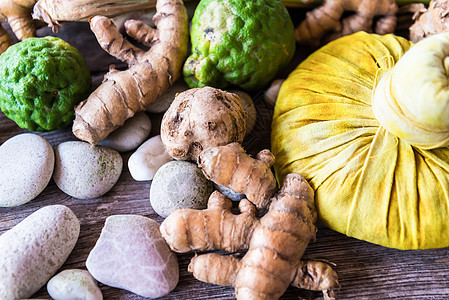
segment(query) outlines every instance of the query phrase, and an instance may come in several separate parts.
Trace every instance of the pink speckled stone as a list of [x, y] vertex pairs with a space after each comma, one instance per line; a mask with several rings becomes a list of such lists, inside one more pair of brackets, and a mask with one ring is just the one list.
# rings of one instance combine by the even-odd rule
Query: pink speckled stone
[[115, 215], [107, 218], [97, 243], [89, 254], [86, 263], [86, 267], [93, 277], [103, 284], [128, 290], [134, 293], [145, 297], [156, 298], [167, 294], [176, 287], [179, 279], [179, 269], [176, 255], [168, 247], [159, 230], [159, 223], [147, 217], [136, 215]]

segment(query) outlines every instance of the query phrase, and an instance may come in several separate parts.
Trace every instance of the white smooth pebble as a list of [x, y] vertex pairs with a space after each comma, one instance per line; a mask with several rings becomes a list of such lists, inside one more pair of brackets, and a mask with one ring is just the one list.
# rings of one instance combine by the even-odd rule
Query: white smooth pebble
[[103, 298], [102, 293], [98, 286], [96, 281], [87, 270], [77, 269], [68, 269], [59, 273], [50, 279], [50, 280], [47, 284], [47, 290], [52, 299], [57, 300], [102, 300]]
[[173, 159], [166, 150], [162, 142], [160, 134], [149, 139], [145, 142], [129, 157], [128, 164], [128, 168], [133, 179], [137, 181], [143, 181], [152, 180], [155, 174], [160, 167]]
[[93, 146], [86, 142], [76, 141], [68, 141], [58, 145], [55, 150], [55, 168], [53, 177], [56, 184], [63, 192], [73, 197], [80, 199], [91, 199], [100, 197], [109, 191], [115, 184], [118, 180], [121, 174], [123, 165], [123, 160], [120, 154], [116, 151], [107, 147], [97, 146]]
[[9, 207], [21, 205], [30, 201], [38, 196], [47, 186], [52, 176], [55, 160], [52, 147], [46, 139], [38, 135], [30, 133], [25, 133], [14, 136], [3, 143], [0, 147], [0, 156], [1, 160], [0, 167], [0, 207]]
[[277, 79], [275, 80], [274, 80], [264, 93], [264, 97], [266, 102], [272, 106], [275, 106], [276, 102], [281, 86], [285, 80], [286, 79]]
[[151, 121], [145, 112], [139, 112], [125, 122], [124, 125], [113, 132], [104, 140], [99, 143], [99, 145], [111, 148], [119, 152], [125, 152], [129, 151], [134, 150], [142, 144], [148, 137], [150, 133], [151, 129]]
[[50, 279], [64, 263], [76, 244], [80, 230], [80, 224], [74, 213], [67, 207], [63, 205], [49, 205], [36, 211], [27, 217], [11, 229], [0, 236], [0, 299], [16, 299], [29, 298], [47, 283]]
[[106, 285], [127, 290], [144, 297], [155, 298], [166, 295], [176, 287], [179, 279], [179, 269], [176, 254], [172, 252], [160, 232], [159, 225], [156, 221], [146, 217], [137, 215], [114, 215], [107, 218], [99, 238], [86, 261], [86, 267], [95, 279]]

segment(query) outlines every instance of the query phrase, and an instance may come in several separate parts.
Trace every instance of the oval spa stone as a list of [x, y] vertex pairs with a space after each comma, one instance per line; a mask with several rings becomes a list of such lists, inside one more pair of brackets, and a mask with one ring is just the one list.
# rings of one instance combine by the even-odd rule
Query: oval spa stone
[[86, 142], [76, 141], [68, 141], [58, 145], [55, 150], [55, 167], [53, 177], [56, 184], [63, 192], [73, 197], [80, 199], [91, 199], [100, 197], [110, 190], [118, 180], [122, 172], [123, 162], [121, 155], [116, 151], [107, 147], [97, 146], [93, 146]]
[[155, 174], [160, 167], [173, 159], [168, 153], [165, 148], [162, 142], [160, 135], [158, 135], [151, 138], [146, 141], [129, 157], [128, 164], [128, 168], [132, 177], [137, 181], [143, 181], [152, 180]]
[[125, 122], [124, 125], [113, 132], [104, 140], [99, 143], [99, 145], [111, 148], [119, 152], [125, 152], [133, 150], [140, 146], [147, 138], [149, 136], [151, 129], [151, 121], [145, 112], [139, 112]]
[[155, 212], [162, 217], [165, 218], [173, 211], [180, 208], [205, 209], [210, 195], [215, 190], [212, 182], [207, 180], [200, 168], [194, 163], [185, 161], [170, 161], [159, 168], [154, 176], [150, 189], [150, 199], [151, 205]]
[[43, 286], [57, 271], [64, 263], [76, 244], [79, 234], [80, 228], [80, 224], [76, 216], [68, 207], [61, 205], [50, 205], [42, 208], [36, 211], [27, 217], [11, 229], [0, 236], [0, 272], [1, 276], [0, 285], [0, 299], [18, 299], [29, 298]]
[[266, 102], [272, 106], [275, 106], [278, 94], [281, 86], [285, 80], [283, 79], [275, 79], [264, 93], [264, 97]]
[[53, 149], [46, 139], [38, 135], [30, 133], [25, 133], [14, 136], [3, 143], [0, 147], [0, 155], [1, 159], [0, 170], [0, 207], [10, 207], [20, 205], [30, 201], [38, 196], [45, 188], [48, 184], [52, 176], [55, 161]]
[[176, 254], [172, 252], [160, 232], [159, 225], [155, 220], [139, 215], [114, 215], [107, 218], [99, 238], [86, 261], [86, 267], [95, 279], [106, 285], [127, 290], [144, 297], [156, 298], [166, 295], [176, 287], [179, 279], [179, 269]]
[[103, 300], [101, 289], [97, 286], [97, 282], [87, 270], [77, 269], [68, 269], [59, 273], [50, 279], [50, 280], [47, 284], [47, 290], [52, 299], [57, 300]]

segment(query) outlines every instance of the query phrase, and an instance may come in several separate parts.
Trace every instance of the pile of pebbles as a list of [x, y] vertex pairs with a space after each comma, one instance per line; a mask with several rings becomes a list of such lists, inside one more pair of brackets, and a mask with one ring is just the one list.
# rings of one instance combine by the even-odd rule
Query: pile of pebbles
[[[78, 299], [103, 300], [97, 281], [107, 285], [128, 290], [141, 296], [155, 298], [166, 295], [176, 287], [179, 279], [179, 270], [175, 252], [171, 251], [160, 233], [159, 224], [150, 218], [136, 215], [114, 215], [108, 217], [97, 243], [90, 253], [86, 262], [87, 270], [69, 269], [56, 274], [72, 251], [79, 237], [80, 223], [73, 211], [64, 205], [49, 205], [37, 210], [11, 229], [0, 236], [0, 270], [6, 270], [0, 282], [0, 299], [22, 299], [30, 297], [46, 284], [49, 295], [54, 299]], [[167, 153], [159, 135], [150, 138], [151, 122], [146, 113], [142, 112], [137, 114], [97, 146], [81, 141], [65, 141], [53, 148], [44, 137], [33, 133], [25, 133], [14, 136], [0, 145], [0, 175], [0, 207], [15, 207], [31, 201], [41, 194], [52, 178], [61, 191], [76, 199], [94, 199], [105, 195], [118, 181], [123, 169], [122, 152], [134, 151], [127, 162], [131, 176], [138, 181], [153, 180], [150, 199], [155, 211], [164, 218], [177, 208], [205, 209], [214, 186], [205, 179], [196, 165], [188, 162], [172, 162], [173, 158]], [[244, 105], [255, 121], [255, 111], [251, 99], [247, 98]], [[250, 120], [247, 131], [251, 131], [255, 123]], [[168, 193], [169, 188], [177, 193]]]

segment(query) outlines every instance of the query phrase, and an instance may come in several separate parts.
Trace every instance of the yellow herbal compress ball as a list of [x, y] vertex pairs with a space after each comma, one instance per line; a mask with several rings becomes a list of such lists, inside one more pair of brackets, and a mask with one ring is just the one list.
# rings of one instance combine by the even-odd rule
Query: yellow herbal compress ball
[[414, 45], [405, 39], [392, 35], [379, 36], [360, 32], [334, 41], [315, 52], [299, 65], [282, 85], [276, 104], [272, 129], [272, 151], [276, 158], [275, 165], [276, 176], [280, 182], [288, 173], [299, 172], [308, 180], [315, 191], [315, 201], [321, 221], [330, 228], [353, 237], [389, 247], [404, 249], [417, 249], [436, 248], [449, 246], [449, 112], [449, 32], [430, 37]]

